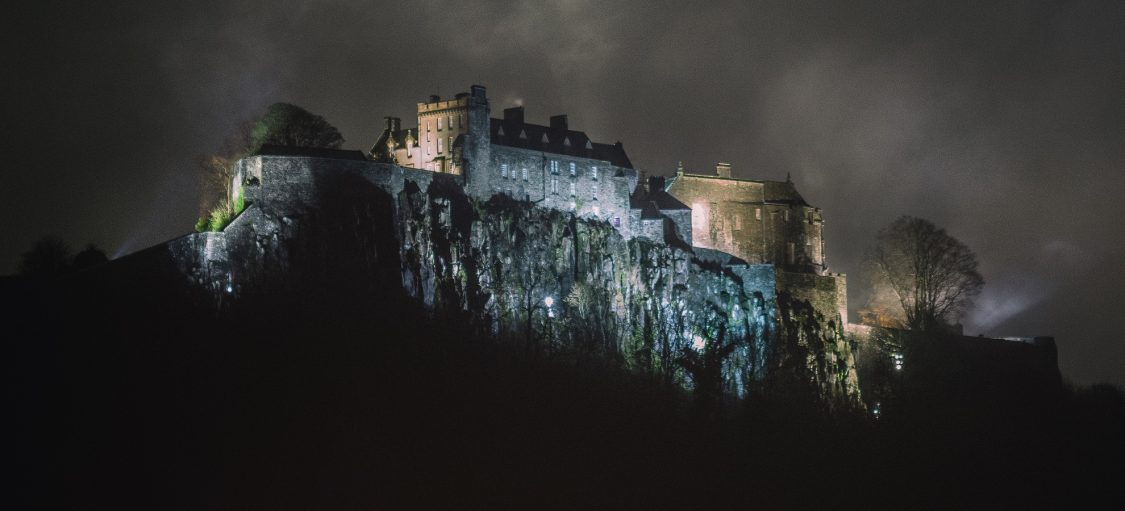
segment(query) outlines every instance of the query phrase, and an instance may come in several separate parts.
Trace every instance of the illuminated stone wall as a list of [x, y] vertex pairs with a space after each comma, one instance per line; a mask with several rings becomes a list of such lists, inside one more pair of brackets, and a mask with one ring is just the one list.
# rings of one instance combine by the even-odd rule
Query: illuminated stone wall
[[823, 219], [820, 209], [805, 204], [790, 182], [756, 181], [686, 173], [682, 173], [668, 179], [666, 191], [691, 208], [692, 245], [728, 252], [750, 263], [763, 263], [774, 264], [787, 271], [822, 273], [826, 268], [823, 250]]

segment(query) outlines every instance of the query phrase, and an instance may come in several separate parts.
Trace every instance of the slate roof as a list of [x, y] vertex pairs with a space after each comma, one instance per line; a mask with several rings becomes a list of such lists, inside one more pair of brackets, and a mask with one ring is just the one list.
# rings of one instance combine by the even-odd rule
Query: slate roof
[[722, 251], [695, 246], [691, 248], [695, 254], [698, 260], [716, 263], [722, 266], [749, 265], [746, 261], [731, 254]]
[[690, 210], [690, 207], [684, 204], [663, 189], [663, 185], [662, 178], [656, 177], [650, 177], [649, 191], [646, 191], [640, 182], [630, 197], [630, 207], [634, 209], [643, 209], [650, 202], [660, 211], [683, 210]]
[[593, 142], [584, 132], [566, 129], [552, 129], [551, 127], [510, 120], [492, 118], [490, 124], [491, 144], [523, 148], [551, 153], [608, 161], [614, 165], [626, 168], [632, 168], [632, 164], [625, 152], [621, 143], [607, 144]]
[[413, 147], [417, 147], [418, 136], [417, 132], [417, 128], [407, 128], [409, 129], [393, 130], [384, 129], [380, 137], [371, 148], [370, 153], [375, 154], [381, 154], [387, 151], [387, 142], [389, 138], [394, 140], [395, 144], [394, 149], [396, 150], [405, 147], [405, 143], [408, 134], [413, 135], [414, 141]]

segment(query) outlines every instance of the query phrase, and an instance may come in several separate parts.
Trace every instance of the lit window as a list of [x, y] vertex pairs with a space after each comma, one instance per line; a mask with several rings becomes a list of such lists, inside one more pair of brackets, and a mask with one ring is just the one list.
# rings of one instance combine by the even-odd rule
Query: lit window
[[508, 174], [508, 164], [501, 164], [501, 177], [506, 178]]
[[529, 175], [527, 167], [523, 167], [522, 170], [522, 178], [525, 182], [529, 179]]
[[592, 184], [592, 198], [597, 201], [598, 195], [598, 182], [597, 184], [596, 182]]
[[556, 174], [556, 176], [559, 172], [559, 162], [556, 160], [552, 160], [550, 163], [550, 169], [552, 174]]
[[591, 175], [592, 179], [598, 179], [598, 168], [597, 166], [593, 166], [592, 168], [591, 166]]
[[576, 187], [575, 183], [571, 182], [569, 185], [570, 196], [572, 196], [572, 197], [576, 195]]
[[576, 176], [576, 163], [570, 161], [569, 165], [570, 175], [572, 176]]

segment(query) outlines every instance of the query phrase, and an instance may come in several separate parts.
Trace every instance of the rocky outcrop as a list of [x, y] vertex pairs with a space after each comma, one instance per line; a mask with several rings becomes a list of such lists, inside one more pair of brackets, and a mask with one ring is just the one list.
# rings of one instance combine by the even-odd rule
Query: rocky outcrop
[[458, 323], [467, 333], [498, 339], [549, 356], [573, 359], [575, 363], [613, 363], [707, 395], [744, 395], [766, 389], [772, 380], [805, 387], [832, 403], [858, 403], [854, 361], [837, 317], [827, 319], [810, 304], [785, 295], [775, 297], [770, 273], [731, 270], [696, 258], [689, 249], [639, 239], [625, 240], [610, 224], [497, 196], [485, 201], [468, 198], [456, 177], [367, 162], [337, 162], [333, 159], [259, 156], [241, 162], [239, 176], [251, 205], [222, 232], [192, 235], [166, 244], [180, 270], [193, 284], [210, 290], [220, 308], [285, 295], [314, 301], [343, 296], [417, 299], [441, 321]]

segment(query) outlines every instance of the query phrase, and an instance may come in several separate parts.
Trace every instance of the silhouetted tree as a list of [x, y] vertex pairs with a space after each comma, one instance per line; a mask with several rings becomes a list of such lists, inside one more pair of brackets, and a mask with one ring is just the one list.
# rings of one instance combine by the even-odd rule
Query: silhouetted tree
[[901, 307], [903, 326], [919, 332], [927, 332], [956, 321], [982, 289], [984, 282], [977, 270], [978, 264], [975, 254], [967, 246], [927, 220], [909, 216], [902, 216], [878, 233], [876, 246], [870, 250], [868, 257], [876, 292], [891, 292]]
[[106, 253], [91, 243], [87, 245], [85, 249], [74, 256], [73, 265], [74, 270], [82, 270], [102, 264], [109, 260]]
[[30, 250], [22, 255], [19, 265], [19, 272], [25, 276], [50, 277], [62, 275], [70, 269], [72, 251], [68, 244], [60, 239], [53, 237], [44, 237], [33, 244]]

